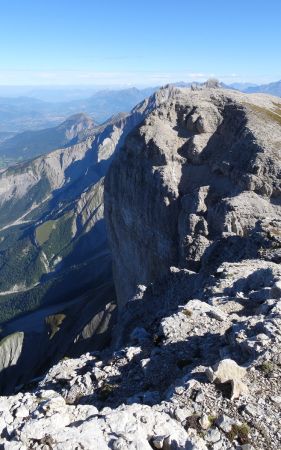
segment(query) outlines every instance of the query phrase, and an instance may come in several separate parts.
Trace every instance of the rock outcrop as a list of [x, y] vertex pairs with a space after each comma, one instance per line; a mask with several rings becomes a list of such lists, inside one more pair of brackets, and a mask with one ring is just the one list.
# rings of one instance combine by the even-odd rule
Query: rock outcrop
[[261, 95], [251, 96], [218, 89], [208, 89], [197, 91], [173, 88], [161, 91], [166, 100], [150, 113], [128, 138], [124, 148], [112, 164], [106, 182], [106, 209], [110, 243], [113, 255], [116, 287], [120, 304], [126, 303], [135, 293], [138, 284], [147, 284], [163, 277], [172, 265], [197, 271], [214, 272], [221, 262], [255, 258], [261, 253], [269, 260], [280, 261], [280, 250], [276, 249], [280, 240], [281, 207], [280, 176], [281, 170], [280, 150], [281, 130], [280, 123], [281, 105], [276, 98]]
[[[281, 437], [280, 428], [281, 330], [280, 296], [275, 295], [281, 276], [279, 265], [258, 260], [247, 260], [242, 263], [224, 263], [218, 270], [218, 276], [210, 279], [203, 290], [197, 283], [199, 275], [173, 268], [163, 283], [139, 291], [138, 298], [128, 303], [123, 312], [124, 343], [115, 351], [92, 352], [75, 359], [65, 359], [52, 368], [40, 382], [35, 381], [14, 396], [0, 398], [0, 445], [5, 449], [56, 449], [73, 450], [77, 448], [120, 449], [217, 450], [276, 449], [280, 447]], [[275, 298], [265, 299], [264, 291], [271, 293]], [[233, 382], [239, 389], [233, 397]]]

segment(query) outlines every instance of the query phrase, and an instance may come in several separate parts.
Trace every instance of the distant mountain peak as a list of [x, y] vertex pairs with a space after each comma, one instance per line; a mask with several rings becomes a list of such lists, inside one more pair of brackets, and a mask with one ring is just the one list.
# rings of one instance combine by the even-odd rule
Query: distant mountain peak
[[57, 127], [60, 128], [66, 128], [74, 126], [81, 125], [85, 128], [89, 129], [94, 127], [94, 121], [90, 116], [85, 113], [81, 112], [70, 116], [62, 123]]
[[264, 85], [250, 87], [244, 90], [244, 92], [249, 93], [264, 93], [280, 97], [281, 95], [281, 80], [267, 84], [262, 84]]

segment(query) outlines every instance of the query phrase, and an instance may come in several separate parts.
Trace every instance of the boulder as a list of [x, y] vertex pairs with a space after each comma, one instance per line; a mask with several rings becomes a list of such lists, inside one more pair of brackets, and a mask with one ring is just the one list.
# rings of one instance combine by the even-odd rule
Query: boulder
[[246, 374], [246, 369], [238, 365], [234, 360], [229, 359], [225, 359], [220, 361], [212, 368], [209, 367], [206, 371], [206, 374], [209, 380], [210, 381], [216, 383], [225, 383], [230, 382], [232, 388], [231, 399], [237, 398], [241, 395], [246, 394], [248, 391], [247, 385], [243, 383], [243, 379], [245, 378]]

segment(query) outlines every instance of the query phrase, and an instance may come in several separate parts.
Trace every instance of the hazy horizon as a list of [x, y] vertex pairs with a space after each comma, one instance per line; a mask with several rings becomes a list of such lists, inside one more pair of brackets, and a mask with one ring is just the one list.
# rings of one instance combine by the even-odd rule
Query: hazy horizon
[[135, 9], [128, 0], [121, 2], [108, 1], [97, 6], [92, 0], [84, 0], [78, 3], [73, 0], [38, 2], [31, 0], [3, 0], [1, 4], [0, 31], [0, 86], [60, 87], [69, 86], [156, 86], [178, 81], [203, 81], [213, 76], [228, 84], [239, 82], [262, 84], [281, 79], [281, 62], [279, 57], [280, 31], [279, 23], [281, 4], [275, 0], [268, 0], [265, 8], [263, 3], [239, 0], [226, 3], [221, 0], [210, 2], [203, 0], [197, 4], [179, 0], [173, 2], [156, 0], [152, 2], [145, 0]]

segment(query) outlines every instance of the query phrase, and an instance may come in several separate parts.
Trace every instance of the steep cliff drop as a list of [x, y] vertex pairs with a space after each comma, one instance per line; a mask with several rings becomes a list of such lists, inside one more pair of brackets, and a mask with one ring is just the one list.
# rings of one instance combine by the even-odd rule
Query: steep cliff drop
[[127, 140], [125, 146], [113, 163], [106, 179], [105, 200], [109, 236], [113, 257], [116, 288], [120, 304], [126, 303], [135, 293], [138, 284], [146, 285], [164, 277], [172, 265], [198, 272], [214, 274], [221, 263], [256, 258], [262, 253], [264, 259], [280, 262], [280, 251], [275, 244], [279, 237], [281, 210], [280, 174], [281, 104], [275, 98], [264, 96], [250, 96], [218, 89], [182, 90], [174, 88], [165, 90], [168, 95], [168, 100], [152, 112]]
[[[77, 355], [86, 350], [101, 348], [108, 340], [116, 312], [116, 300], [112, 278], [111, 257], [105, 229], [103, 200], [104, 178], [113, 158], [122, 146], [128, 134], [156, 107], [166, 100], [168, 92], [161, 91], [134, 108], [129, 114], [121, 113], [100, 126], [94, 127], [86, 122], [83, 127], [75, 130], [77, 140], [76, 144], [56, 150], [4, 170], [0, 174], [0, 325], [0, 392], [12, 392], [14, 388], [43, 373], [53, 364], [64, 356]], [[17, 345], [19, 332], [22, 337], [21, 346]], [[16, 363], [12, 350], [17, 347]], [[68, 130], [72, 132], [71, 119], [68, 123]]]

